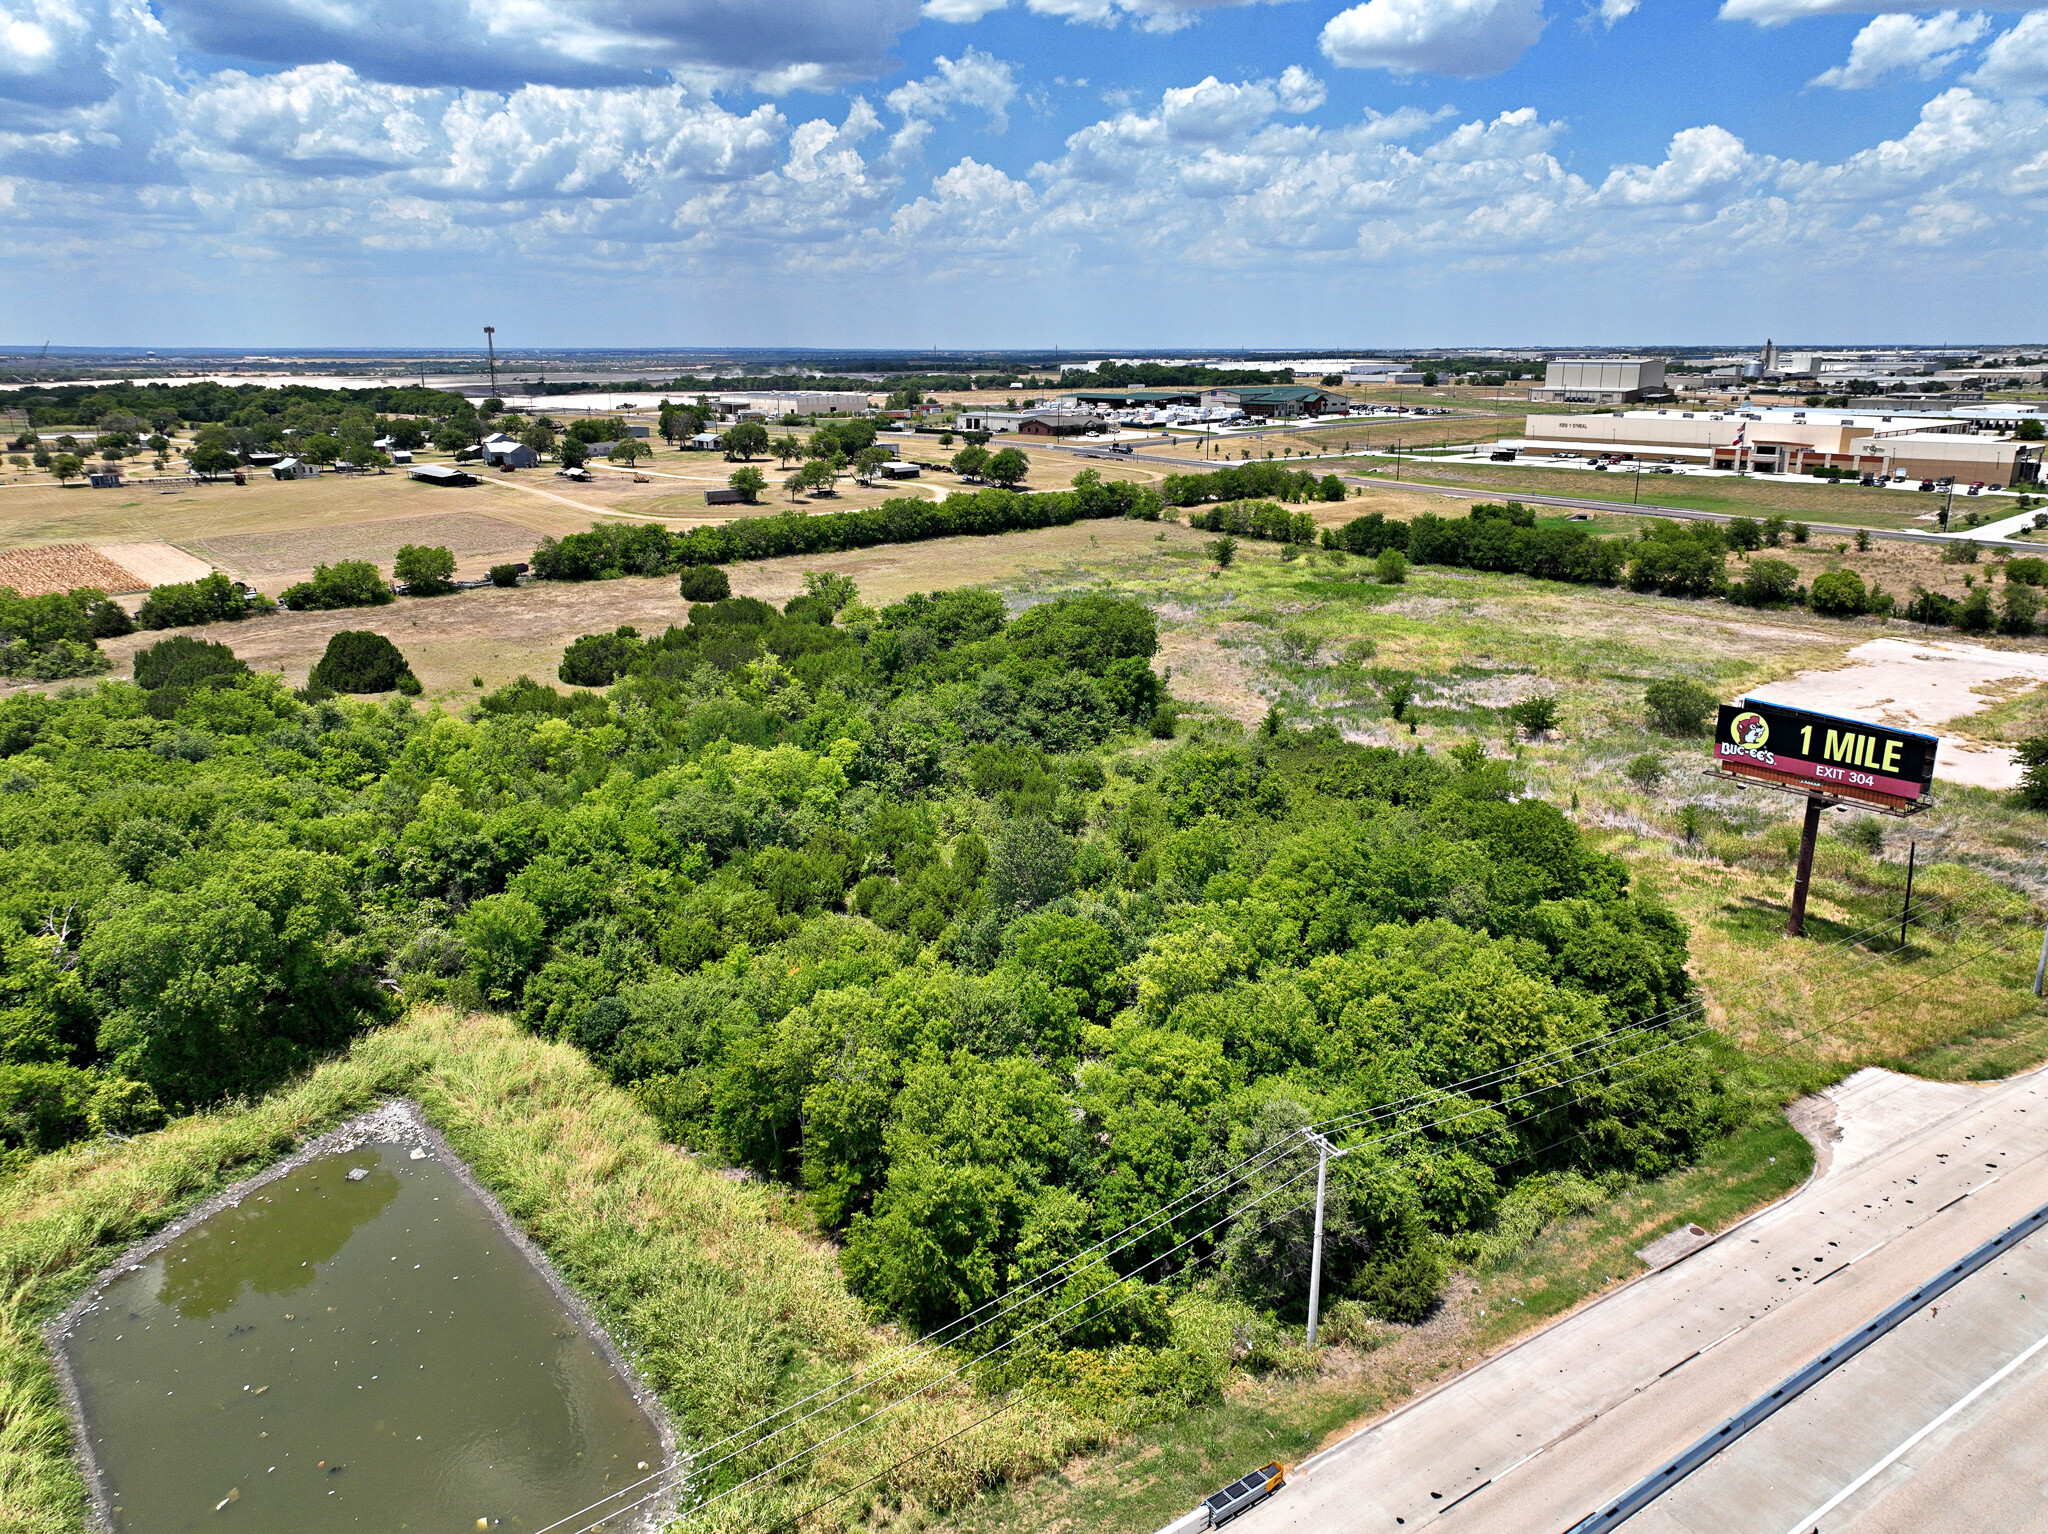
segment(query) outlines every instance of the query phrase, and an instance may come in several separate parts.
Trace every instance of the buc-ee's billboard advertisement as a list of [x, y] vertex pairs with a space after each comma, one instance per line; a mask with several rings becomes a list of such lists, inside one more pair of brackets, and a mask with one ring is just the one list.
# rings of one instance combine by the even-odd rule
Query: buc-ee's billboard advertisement
[[1931, 789], [1937, 737], [1846, 718], [1746, 699], [1739, 703], [1720, 705], [1715, 732], [1716, 764], [1724, 770], [1781, 780], [1821, 792], [1847, 790], [1850, 797], [1874, 794], [1908, 802], [1920, 800]]

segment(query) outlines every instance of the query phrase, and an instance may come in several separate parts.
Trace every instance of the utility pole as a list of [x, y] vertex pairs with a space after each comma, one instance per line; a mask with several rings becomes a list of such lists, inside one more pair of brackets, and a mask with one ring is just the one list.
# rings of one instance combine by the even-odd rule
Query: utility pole
[[497, 393], [497, 385], [495, 373], [494, 326], [487, 325], [483, 328], [487, 339], [487, 347], [489, 351], [489, 371], [491, 391], [494, 397]]
[[[1306, 1337], [1307, 1346], [1312, 1349], [1315, 1345], [1319, 1315], [1320, 1281], [1326, 1176], [1329, 1161], [1343, 1157], [1347, 1152], [1333, 1147], [1327, 1138], [1305, 1128], [1302, 1133], [1316, 1148], [1319, 1156]], [[2048, 942], [2044, 942], [2044, 956], [2048, 956]]]

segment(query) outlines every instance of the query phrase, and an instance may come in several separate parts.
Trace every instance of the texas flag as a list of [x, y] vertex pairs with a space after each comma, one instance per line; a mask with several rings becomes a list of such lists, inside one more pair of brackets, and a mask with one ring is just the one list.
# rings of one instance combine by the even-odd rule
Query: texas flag
[[1731, 446], [1738, 449], [1744, 445], [1746, 434], [1747, 424], [1746, 419], [1739, 428]]

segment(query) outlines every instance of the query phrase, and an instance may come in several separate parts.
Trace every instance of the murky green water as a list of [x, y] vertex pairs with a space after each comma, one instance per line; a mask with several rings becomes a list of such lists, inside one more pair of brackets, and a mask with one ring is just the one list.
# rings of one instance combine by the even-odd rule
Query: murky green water
[[660, 1468], [661, 1437], [617, 1373], [464, 1183], [432, 1155], [418, 1160], [405, 1145], [371, 1144], [320, 1158], [255, 1190], [110, 1284], [65, 1341], [87, 1428], [122, 1533], [361, 1534], [439, 1534], [488, 1527], [537, 1532]]

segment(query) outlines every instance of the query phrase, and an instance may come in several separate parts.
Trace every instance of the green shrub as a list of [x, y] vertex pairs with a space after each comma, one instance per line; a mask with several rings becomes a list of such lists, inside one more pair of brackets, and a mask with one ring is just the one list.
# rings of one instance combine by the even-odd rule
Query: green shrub
[[588, 634], [580, 637], [568, 647], [558, 668], [558, 678], [569, 685], [587, 687], [607, 687], [627, 670], [643, 649], [636, 628], [623, 625], [610, 634]]
[[1781, 606], [1793, 601], [1798, 585], [1798, 570], [1791, 562], [1767, 557], [1750, 561], [1742, 580], [1729, 590], [1730, 599], [1752, 607]]
[[200, 640], [188, 635], [176, 635], [139, 650], [133, 658], [134, 681], [149, 695], [146, 706], [153, 717], [171, 719], [195, 690], [231, 686], [240, 678], [250, 675], [250, 669], [224, 644]]
[[122, 637], [135, 631], [135, 622], [123, 607], [111, 598], [101, 597], [88, 604], [87, 617], [93, 639]]
[[1380, 672], [1376, 678], [1381, 691], [1382, 698], [1390, 717], [1397, 721], [1403, 721], [1416, 693], [1416, 682], [1413, 676], [1405, 672], [1388, 669]]
[[456, 566], [455, 558], [449, 548], [438, 546], [431, 547], [408, 544], [398, 549], [394, 562], [394, 579], [402, 585], [409, 596], [427, 596], [444, 594], [454, 589], [452, 580]]
[[1954, 620], [1956, 627], [1966, 632], [1979, 633], [1989, 632], [1994, 626], [1993, 605], [1989, 587], [1975, 587], [1956, 611]]
[[1375, 579], [1379, 584], [1394, 585], [1405, 584], [1408, 570], [1408, 561], [1406, 555], [1396, 548], [1385, 548], [1380, 550], [1375, 559]]
[[1866, 610], [1868, 595], [1861, 577], [1854, 570], [1840, 569], [1827, 572], [1815, 578], [1809, 594], [1809, 608], [1819, 614], [1842, 617], [1861, 616]]
[[517, 586], [520, 573], [520, 567], [514, 563], [500, 563], [490, 567], [487, 573], [490, 580], [495, 587], [509, 589]]
[[1643, 753], [1633, 758], [1627, 763], [1625, 771], [1628, 778], [1639, 786], [1646, 789], [1654, 787], [1664, 777], [1664, 761], [1657, 753]]
[[98, 1080], [91, 1072], [55, 1063], [0, 1064], [0, 1147], [10, 1151], [48, 1152], [85, 1135], [90, 1127], [90, 1110]]
[[152, 589], [134, 616], [137, 627], [148, 630], [201, 625], [219, 621], [239, 621], [257, 612], [272, 610], [272, 604], [258, 593], [242, 588], [218, 571], [194, 582], [165, 584]]
[[388, 604], [394, 600], [391, 590], [372, 564], [366, 561], [340, 561], [332, 565], [317, 565], [312, 580], [290, 586], [280, 595], [284, 605], [293, 610], [335, 610]]
[[1227, 535], [1223, 537], [1204, 544], [1204, 550], [1214, 564], [1221, 568], [1227, 568], [1234, 562], [1238, 546], [1235, 537]]
[[732, 595], [727, 571], [715, 565], [695, 565], [685, 567], [679, 576], [679, 595], [687, 602], [714, 602], [724, 600]]
[[227, 645], [179, 634], [140, 649], [134, 655], [132, 674], [137, 685], [150, 692], [169, 686], [192, 688], [217, 677], [234, 678], [250, 674], [249, 669]]
[[393, 690], [411, 672], [398, 648], [387, 637], [373, 632], [344, 630], [331, 637], [320, 662], [313, 669], [308, 682], [338, 693], [363, 694]]
[[1552, 695], [1538, 695], [1512, 705], [1507, 711], [1514, 724], [1533, 737], [1556, 728], [1559, 717], [1558, 700]]
[[0, 638], [0, 676], [17, 676], [35, 680], [58, 680], [96, 675], [111, 670], [112, 662], [94, 643], [57, 637], [34, 649], [14, 640]]
[[2041, 597], [2030, 585], [2008, 583], [2001, 594], [1999, 627], [2002, 632], [2014, 635], [2032, 635], [2036, 630], [2036, 620], [2041, 604]]
[[1654, 680], [1645, 689], [1646, 712], [1652, 728], [1671, 735], [1686, 736], [1702, 733], [1716, 709], [1717, 701], [1713, 693], [1699, 683], [1679, 678]]
[[2023, 739], [2015, 749], [2015, 759], [2023, 770], [2017, 792], [2020, 803], [2028, 808], [2048, 811], [2048, 732]]

